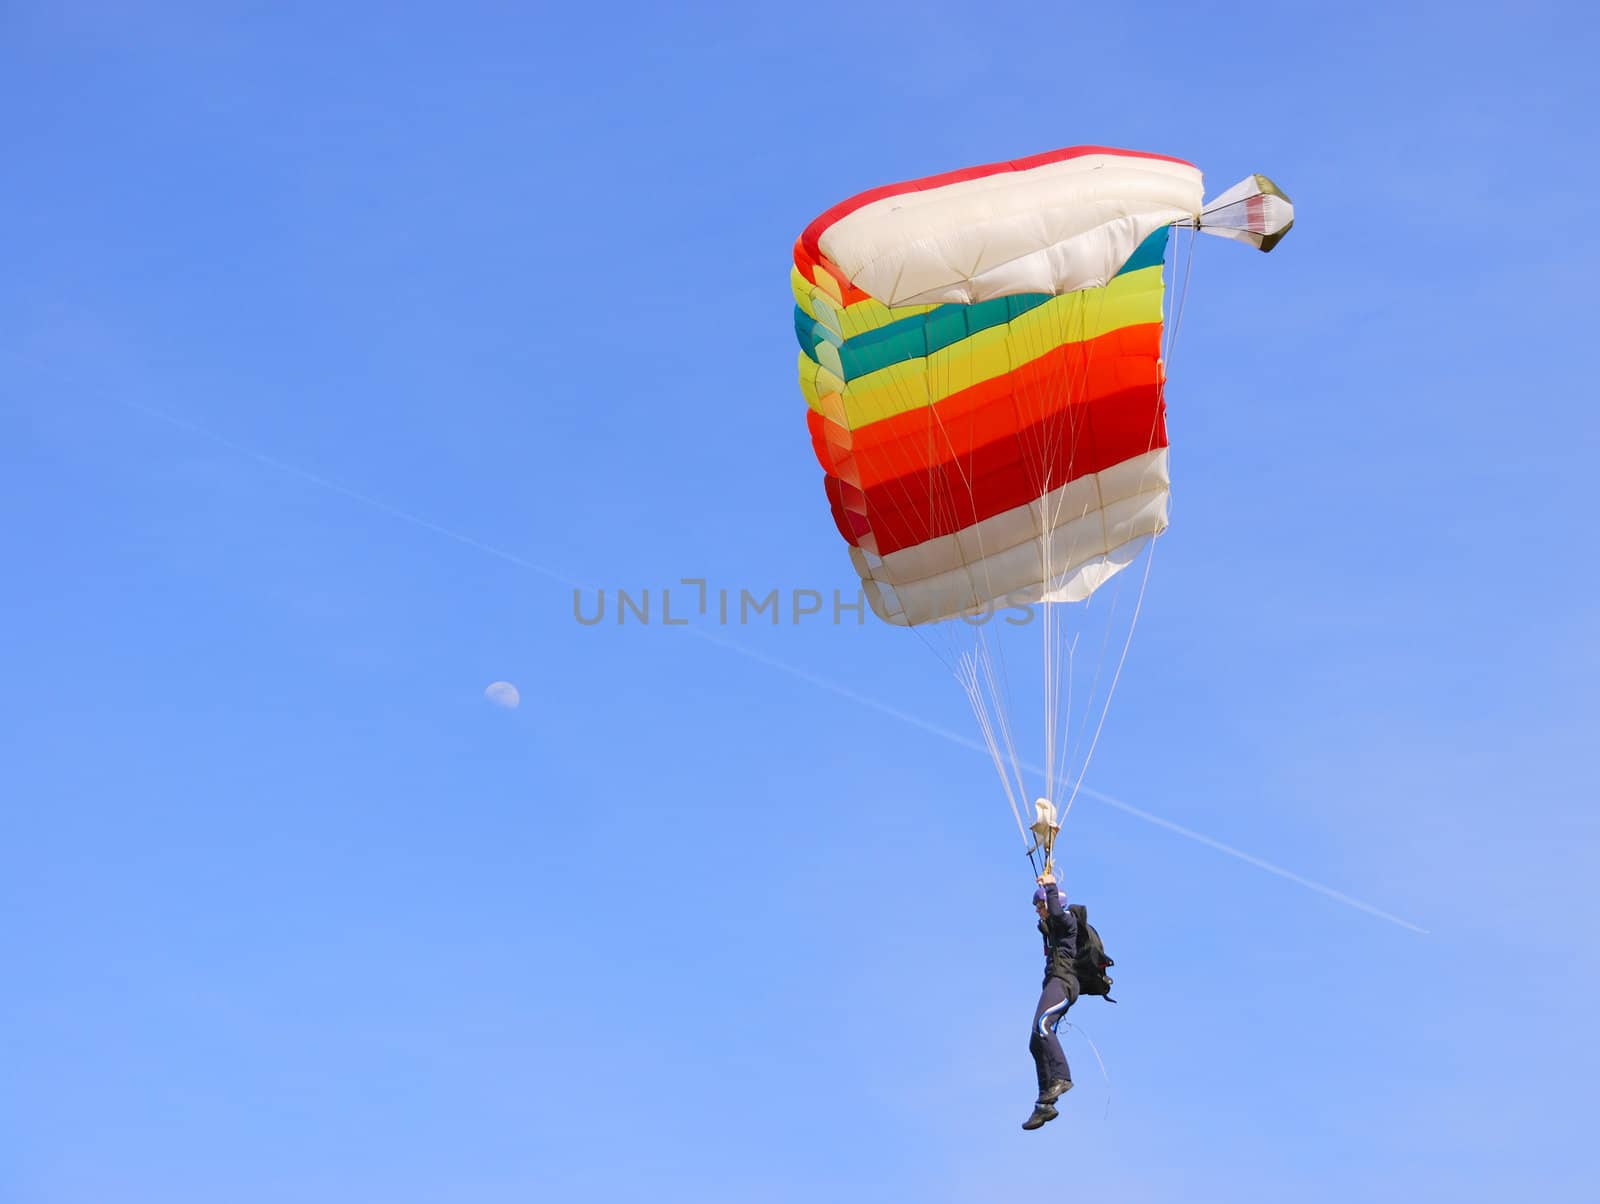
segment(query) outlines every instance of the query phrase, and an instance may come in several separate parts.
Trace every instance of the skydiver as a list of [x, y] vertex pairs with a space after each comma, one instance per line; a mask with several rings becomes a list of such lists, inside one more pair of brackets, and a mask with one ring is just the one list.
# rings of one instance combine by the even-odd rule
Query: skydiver
[[1069, 1066], [1056, 1033], [1057, 1025], [1081, 992], [1074, 968], [1077, 939], [1077, 921], [1063, 904], [1051, 864], [1047, 863], [1033, 897], [1046, 960], [1045, 975], [1031, 1030], [1029, 1048], [1036, 1065], [1039, 1094], [1033, 1112], [1021, 1127], [1026, 1130], [1035, 1130], [1059, 1115], [1054, 1102], [1072, 1088]]

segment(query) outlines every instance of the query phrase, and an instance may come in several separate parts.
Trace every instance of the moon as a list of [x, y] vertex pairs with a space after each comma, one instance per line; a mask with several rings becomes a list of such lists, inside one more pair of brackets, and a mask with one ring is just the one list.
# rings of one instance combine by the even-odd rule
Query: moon
[[487, 686], [484, 691], [484, 697], [495, 706], [505, 709], [516, 709], [520, 704], [520, 694], [516, 687], [511, 683], [504, 681], [496, 681]]

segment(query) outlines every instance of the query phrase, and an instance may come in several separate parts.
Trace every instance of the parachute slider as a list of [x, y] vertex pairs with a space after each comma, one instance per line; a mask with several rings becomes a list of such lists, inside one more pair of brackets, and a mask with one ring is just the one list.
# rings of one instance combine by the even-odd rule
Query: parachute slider
[[1030, 827], [1036, 838], [1036, 844], [1028, 850], [1029, 855], [1042, 849], [1045, 855], [1047, 870], [1053, 865], [1053, 843], [1060, 829], [1054, 804], [1048, 799], [1040, 798], [1035, 801], [1036, 820]]

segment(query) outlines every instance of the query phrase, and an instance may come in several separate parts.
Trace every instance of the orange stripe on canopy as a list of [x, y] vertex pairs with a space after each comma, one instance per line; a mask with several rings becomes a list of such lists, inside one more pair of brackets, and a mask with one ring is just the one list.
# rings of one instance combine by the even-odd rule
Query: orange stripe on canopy
[[1160, 322], [1120, 328], [1088, 341], [1066, 343], [1004, 375], [989, 379], [933, 403], [851, 430], [809, 409], [808, 423], [817, 460], [832, 475], [861, 490], [915, 474], [955, 468], [992, 443], [1011, 439], [1035, 448], [1041, 471], [1047, 459], [1067, 459], [1071, 452], [1056, 445], [1071, 425], [1063, 416], [1067, 410], [1159, 382]]
[[870, 534], [876, 554], [883, 555], [958, 531], [1028, 503], [1069, 482], [1167, 446], [1161, 385], [1155, 381], [1069, 406], [1044, 427], [1027, 428], [975, 448], [971, 455], [959, 461], [947, 461], [863, 488], [831, 473], [826, 479], [826, 488], [838, 530], [850, 543], [860, 546]]

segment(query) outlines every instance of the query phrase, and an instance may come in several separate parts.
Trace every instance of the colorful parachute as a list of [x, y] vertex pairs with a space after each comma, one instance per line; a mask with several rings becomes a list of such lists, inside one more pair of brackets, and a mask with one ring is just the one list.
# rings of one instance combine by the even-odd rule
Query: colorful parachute
[[930, 623], [998, 605], [1084, 599], [1166, 526], [1168, 482], [1161, 357], [1164, 252], [1172, 225], [1197, 226], [1271, 247], [1293, 219], [1288, 203], [1266, 177], [1253, 177], [1223, 196], [1213, 216], [1203, 209], [1201, 172], [1179, 159], [1098, 147], [1075, 147], [870, 190], [839, 203], [810, 224], [795, 245], [793, 274], [802, 390], [833, 513], [876, 614], [897, 625]]
[[[1216, 233], [1269, 251], [1293, 223], [1293, 207], [1268, 178], [1253, 175], [1204, 206], [1200, 171], [1182, 159], [1082, 145], [873, 189], [831, 207], [808, 226], [795, 245], [792, 275], [801, 387], [833, 517], [875, 613], [892, 624], [919, 627], [990, 615], [1001, 607], [1036, 608], [1044, 620], [1045, 799], [1055, 799], [1074, 705], [1069, 681], [1078, 639], [1062, 632], [1057, 603], [1085, 602], [1166, 528], [1169, 485], [1163, 354], [1166, 250], [1174, 228]], [[976, 650], [952, 667], [966, 688], [1026, 839], [1017, 799], [1030, 797], [1001, 696], [1008, 675], [993, 668], [989, 639], [978, 630]], [[1102, 675], [1097, 663], [1089, 696], [1114, 688], [1117, 674]], [[1097, 724], [1077, 772], [1078, 784], [1100, 731]]]

